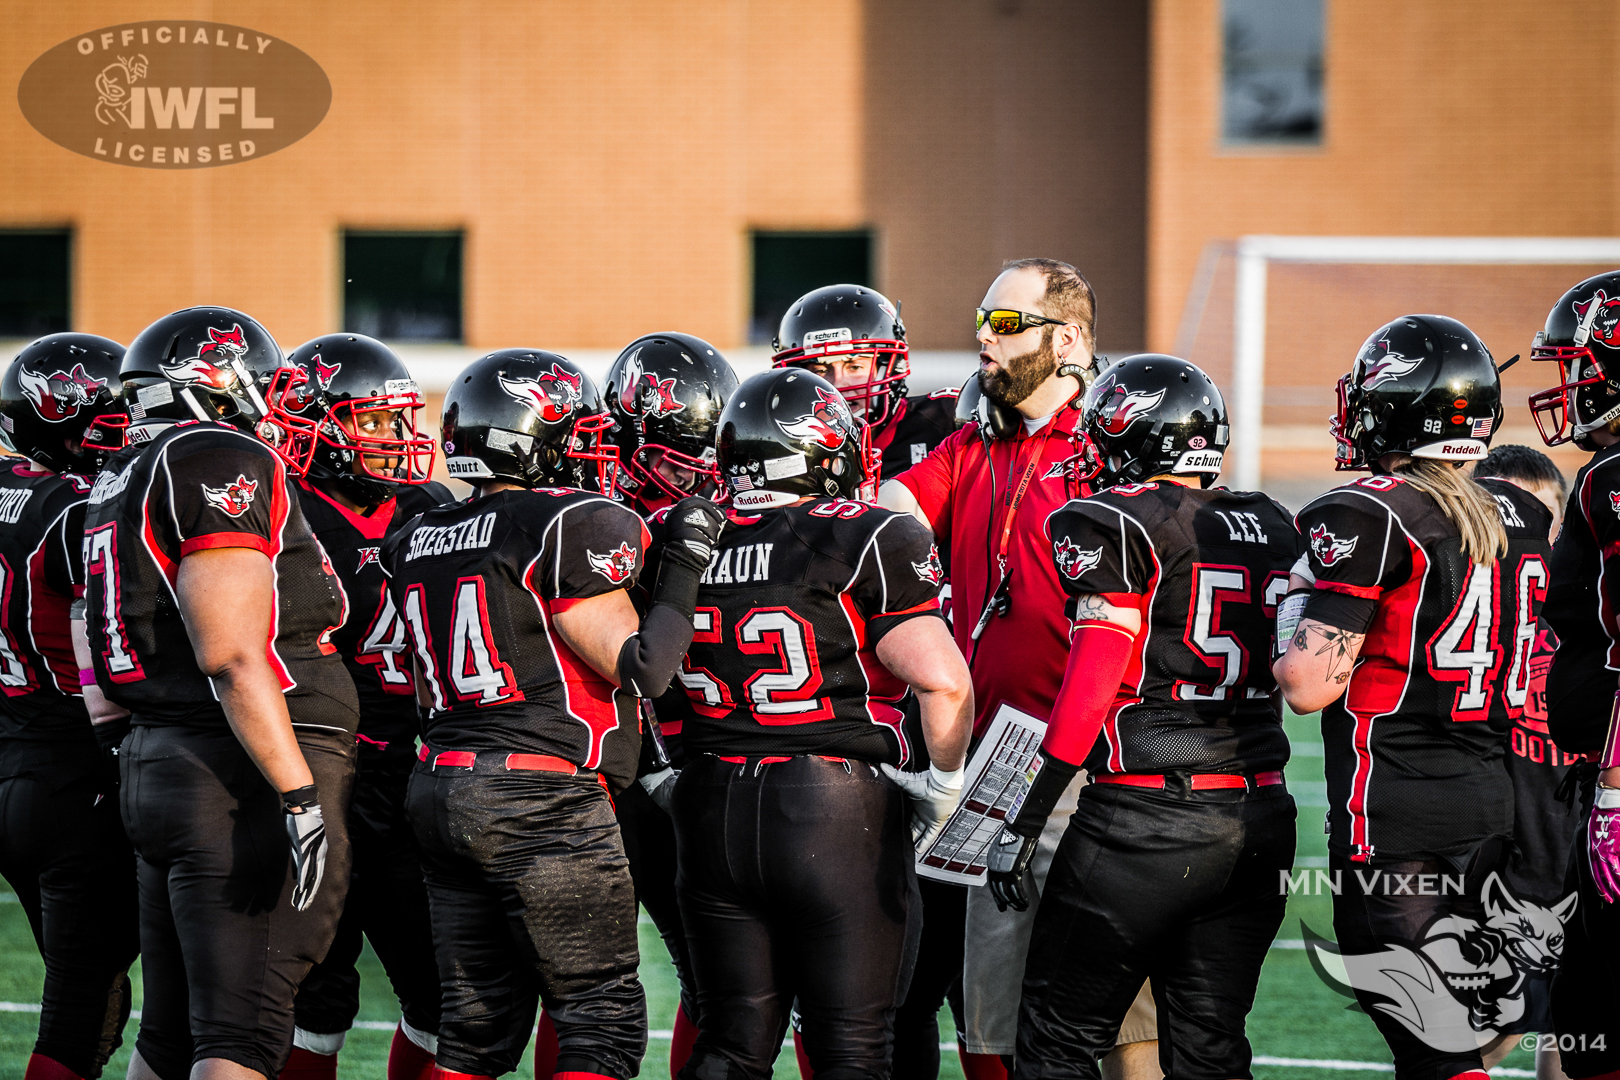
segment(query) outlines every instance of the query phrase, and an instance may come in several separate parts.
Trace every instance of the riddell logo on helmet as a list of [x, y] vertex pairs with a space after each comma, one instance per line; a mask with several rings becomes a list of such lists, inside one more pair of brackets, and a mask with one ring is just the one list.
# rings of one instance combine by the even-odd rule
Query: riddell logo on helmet
[[21, 389], [41, 418], [48, 422], [59, 422], [76, 416], [81, 408], [92, 404], [100, 392], [106, 389], [107, 379], [92, 379], [82, 365], [78, 364], [69, 373], [59, 370], [46, 374], [36, 373], [19, 364], [18, 372]]
[[514, 399], [534, 407], [545, 424], [556, 424], [571, 416], [583, 401], [582, 377], [553, 364], [550, 371], [541, 373], [537, 378], [509, 378], [502, 372], [498, 377], [501, 387]]
[[228, 332], [207, 327], [208, 340], [200, 344], [197, 355], [163, 366], [164, 373], [171, 381], [183, 384], [201, 383], [214, 389], [224, 390], [230, 386], [231, 375], [210, 360], [223, 359], [226, 363], [244, 357], [248, 350], [241, 324], [234, 324]]
[[1363, 373], [1361, 387], [1364, 391], [1371, 390], [1385, 383], [1409, 374], [1417, 368], [1421, 358], [1408, 358], [1397, 352], [1392, 351], [1388, 339], [1382, 339], [1378, 343], [1385, 351], [1385, 355], [1367, 363]]
[[846, 403], [840, 394], [817, 387], [817, 400], [811, 412], [788, 421], [776, 421], [782, 431], [792, 438], [812, 441], [829, 450], [837, 450], [845, 444], [847, 435], [854, 425]]
[[1580, 320], [1573, 336], [1573, 344], [1578, 347], [1583, 346], [1594, 340], [1611, 348], [1620, 348], [1620, 297], [1610, 298], [1599, 288], [1587, 302], [1573, 302], [1572, 306]]

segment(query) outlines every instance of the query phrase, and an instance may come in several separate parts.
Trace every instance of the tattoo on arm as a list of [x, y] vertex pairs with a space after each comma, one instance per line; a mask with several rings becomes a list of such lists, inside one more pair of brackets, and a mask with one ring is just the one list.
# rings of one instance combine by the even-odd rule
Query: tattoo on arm
[[1092, 594], [1085, 594], [1076, 598], [1075, 620], [1087, 620], [1106, 619], [1110, 605], [1098, 595]]
[[1348, 681], [1356, 659], [1356, 654], [1365, 636], [1323, 624], [1313, 624], [1307, 627], [1302, 626], [1294, 639], [1293, 645], [1302, 651], [1310, 647], [1310, 634], [1319, 639], [1313, 655], [1328, 657], [1325, 679], [1341, 686]]

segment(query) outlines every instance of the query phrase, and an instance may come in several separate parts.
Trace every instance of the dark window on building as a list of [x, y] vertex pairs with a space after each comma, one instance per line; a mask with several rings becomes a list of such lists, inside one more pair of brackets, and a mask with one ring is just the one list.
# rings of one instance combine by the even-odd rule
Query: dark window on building
[[1223, 139], [1230, 143], [1319, 144], [1323, 128], [1323, 104], [1324, 0], [1223, 0], [1224, 81], [1223, 90]]
[[0, 231], [0, 338], [29, 338], [70, 329], [71, 267], [70, 262], [71, 234], [68, 230]]
[[753, 237], [753, 299], [749, 333], [749, 343], [769, 345], [788, 306], [808, 291], [824, 286], [844, 283], [872, 285], [872, 235], [862, 232], [754, 232]]
[[463, 331], [462, 313], [463, 235], [459, 232], [387, 232], [349, 231], [344, 234], [344, 330], [392, 341], [461, 341]]

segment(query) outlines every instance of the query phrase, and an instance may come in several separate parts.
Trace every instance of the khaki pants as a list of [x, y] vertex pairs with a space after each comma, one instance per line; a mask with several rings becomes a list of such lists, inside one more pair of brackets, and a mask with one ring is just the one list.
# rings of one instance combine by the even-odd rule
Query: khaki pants
[[[1041, 836], [1032, 867], [1037, 890], [1028, 910], [999, 912], [987, 886], [975, 886], [968, 889], [964, 975], [964, 1018], [963, 1045], [968, 1053], [1007, 1055], [1014, 1054], [1025, 958], [1039, 904], [1038, 891], [1043, 888], [1058, 845], [1074, 811], [1079, 793], [1086, 782], [1086, 773], [1081, 771], [1058, 802]], [[1157, 1039], [1156, 1007], [1145, 982], [1123, 1021], [1116, 1045]]]

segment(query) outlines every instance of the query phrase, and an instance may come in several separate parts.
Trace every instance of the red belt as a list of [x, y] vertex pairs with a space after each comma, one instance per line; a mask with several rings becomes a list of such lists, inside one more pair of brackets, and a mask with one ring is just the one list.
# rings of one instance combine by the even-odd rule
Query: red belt
[[[759, 764], [771, 764], [787, 762], [792, 760], [792, 756], [769, 756], [756, 759]], [[723, 756], [717, 755], [718, 759], [727, 763], [746, 764], [750, 759], [745, 756]], [[847, 759], [839, 757], [833, 757], [822, 755], [803, 755], [839, 764], [847, 764]]]
[[[564, 759], [549, 755], [513, 752], [506, 756], [504, 767], [511, 771], [540, 771], [574, 775], [579, 771], [578, 767]], [[477, 754], [471, 751], [445, 751], [432, 755], [432, 767], [471, 767], [475, 765]], [[429, 748], [424, 744], [418, 753], [419, 761], [428, 762], [430, 758]]]
[[[1255, 774], [1251, 777], [1240, 774], [1214, 773], [1195, 773], [1190, 776], [1191, 790], [1228, 789], [1273, 786], [1284, 784], [1283, 771], [1275, 770]], [[1093, 775], [1094, 782], [1101, 784], [1113, 784], [1144, 788], [1161, 789], [1167, 787], [1167, 778], [1164, 774], [1104, 773]]]

